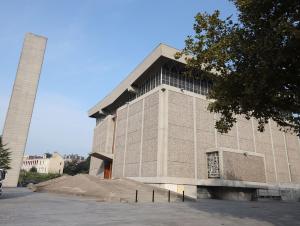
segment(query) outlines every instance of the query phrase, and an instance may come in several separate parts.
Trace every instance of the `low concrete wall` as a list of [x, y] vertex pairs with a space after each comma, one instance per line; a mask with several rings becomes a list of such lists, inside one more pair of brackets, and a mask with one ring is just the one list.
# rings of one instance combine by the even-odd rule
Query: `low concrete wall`
[[90, 167], [89, 171], [89, 175], [98, 176], [100, 176], [102, 179], [104, 176], [104, 167], [103, 160], [99, 159], [95, 157], [91, 156]]
[[285, 201], [300, 201], [300, 189], [283, 189], [277, 188], [279, 189], [273, 188], [275, 189], [258, 189], [258, 198], [263, 199], [277, 199]]
[[155, 184], [149, 183], [149, 185], [150, 185], [161, 188], [175, 192], [181, 195], [183, 194], [183, 190], [184, 191], [184, 195], [193, 198], [197, 199], [197, 186], [193, 185], [189, 185], [175, 184]]
[[288, 190], [280, 190], [281, 199], [285, 201], [299, 201], [300, 203], [300, 189], [290, 189]]
[[223, 187], [198, 187], [197, 192], [197, 198], [209, 198], [226, 200], [245, 201], [249, 201], [256, 200], [256, 189], [247, 188], [243, 188]]

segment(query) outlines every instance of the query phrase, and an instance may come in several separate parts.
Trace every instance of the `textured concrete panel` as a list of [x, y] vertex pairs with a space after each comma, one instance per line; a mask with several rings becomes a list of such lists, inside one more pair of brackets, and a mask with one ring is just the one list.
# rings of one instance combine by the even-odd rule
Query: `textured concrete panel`
[[[190, 100], [186, 103], [179, 102], [177, 103], [172, 103], [176, 100], [173, 99], [173, 102], [169, 102], [168, 108], [169, 114], [169, 123], [171, 123], [175, 125], [188, 127], [189, 128], [193, 128], [193, 120], [191, 120], [193, 117], [193, 113], [192, 109], [187, 110], [189, 111], [184, 111], [186, 110], [185, 107], [191, 108], [193, 106], [191, 100], [192, 102], [192, 98], [190, 97], [186, 100]], [[177, 93], [170, 91], [170, 95], [169, 97], [175, 93], [175, 95], [178, 95]], [[185, 94], [178, 94], [180, 95], [184, 95]], [[185, 112], [184, 113], [184, 114], [181, 113]]]
[[223, 147], [227, 148], [238, 149], [237, 136], [237, 130], [236, 126], [237, 125], [233, 126], [231, 130], [227, 133], [226, 134], [222, 134], [218, 133], [217, 137], [218, 147]]
[[291, 177], [292, 182], [296, 183], [300, 183], [300, 144], [298, 139], [300, 139], [298, 137], [289, 133], [286, 133], [286, 137], [287, 151], [288, 156], [290, 165]]
[[141, 100], [137, 102], [129, 105], [128, 125], [127, 134], [127, 143], [125, 159], [125, 176], [128, 177], [134, 177], [139, 176], [139, 171], [141, 140], [142, 118], [142, 100]]
[[198, 179], [207, 179], [207, 171], [206, 150], [208, 149], [216, 147], [215, 134], [215, 130], [214, 125], [215, 121], [214, 119], [214, 115], [208, 112], [207, 109], [208, 101], [196, 98], [196, 126], [197, 132], [196, 136], [197, 144], [197, 173]]
[[158, 91], [144, 98], [144, 110], [143, 133], [143, 145], [141, 165], [141, 177], [150, 177], [157, 176], [157, 163], [158, 141], [158, 121], [159, 113], [158, 115], [159, 103], [159, 96]]
[[[172, 151], [170, 155], [169, 156], [168, 161], [173, 162], [177, 162], [189, 164], [191, 163], [191, 159], [195, 158], [194, 157], [193, 148], [194, 147], [192, 142], [189, 141], [176, 139], [169, 137], [169, 149]], [[186, 151], [186, 150], [190, 150], [191, 151]]]
[[265, 155], [266, 166], [267, 176], [266, 174], [267, 182], [270, 183], [276, 183], [276, 182], [275, 164], [274, 166], [275, 161], [272, 150], [271, 136], [269, 128], [269, 125], [266, 125], [266, 128], [264, 132], [261, 132], [257, 131], [257, 127], [258, 123], [254, 120], [254, 132], [256, 144], [256, 149], [257, 153], [260, 153]]
[[114, 126], [114, 122], [111, 115], [109, 115], [95, 127], [94, 132], [93, 143], [93, 147], [92, 151], [94, 152], [101, 153], [105, 153], [112, 154], [113, 144]]
[[99, 176], [103, 178], [104, 176], [104, 165], [102, 160], [94, 157], [92, 156], [91, 156], [89, 172], [90, 175]]
[[11, 168], [8, 172], [6, 179], [4, 182], [4, 186], [13, 187], [17, 186], [19, 174], [27, 139], [36, 94], [45, 51], [47, 39], [43, 37], [28, 33], [25, 38], [14, 85], [6, 118], [3, 131], [3, 141], [11, 151]]
[[138, 177], [139, 175], [139, 163], [126, 163], [125, 170], [125, 177]]
[[145, 98], [145, 109], [150, 109], [148, 108], [155, 107], [156, 109], [157, 104], [158, 106], [159, 100], [159, 96], [158, 92], [156, 92], [146, 97]]
[[275, 123], [271, 123], [271, 128], [273, 139], [274, 154], [277, 176], [277, 181], [280, 183], [289, 183], [291, 178], [290, 177], [290, 172], [288, 162], [288, 158], [287, 151], [285, 146], [285, 142], [284, 133], [280, 131], [279, 130], [275, 125], [277, 125]]
[[144, 161], [142, 164], [142, 168], [141, 173], [143, 177], [152, 177], [157, 175], [157, 161], [148, 162]]
[[225, 151], [223, 151], [223, 163], [224, 169], [223, 173], [224, 179], [231, 180], [249, 181], [254, 182], [260, 182], [265, 183], [266, 181], [265, 174], [263, 157], [251, 155], [246, 155], [242, 153], [237, 153]]
[[171, 91], [169, 91], [168, 102], [168, 171], [168, 176], [173, 177], [180, 177], [191, 178], [195, 177], [195, 173], [194, 166], [195, 168], [194, 153], [194, 131], [193, 108], [193, 98], [187, 95]]
[[123, 177], [124, 156], [125, 146], [126, 142], [127, 118], [127, 112], [128, 108], [127, 106], [121, 108], [117, 110], [116, 117], [116, 124], [115, 139], [114, 156], [113, 165], [113, 169], [112, 173], [114, 178], [118, 178]]
[[143, 140], [143, 147], [142, 162], [142, 166], [144, 162], [150, 162], [157, 161], [157, 139], [149, 139], [143, 138], [146, 140]]
[[129, 145], [128, 143], [126, 154], [126, 158], [125, 163], [126, 164], [125, 169], [126, 171], [127, 164], [131, 164], [136, 163], [137, 165], [140, 161], [140, 143], [136, 143], [132, 144]]
[[238, 116], [238, 121], [237, 126], [238, 130], [239, 142], [239, 149], [242, 150], [251, 152], [255, 152], [254, 140], [253, 135], [253, 131], [252, 124], [251, 120], [248, 120], [240, 116]]

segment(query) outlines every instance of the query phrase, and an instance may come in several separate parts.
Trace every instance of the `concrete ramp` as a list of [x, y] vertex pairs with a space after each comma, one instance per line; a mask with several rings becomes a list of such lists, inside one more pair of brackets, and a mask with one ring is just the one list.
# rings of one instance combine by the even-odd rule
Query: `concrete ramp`
[[[106, 180], [98, 177], [85, 174], [81, 174], [73, 176], [65, 176], [37, 184], [35, 189], [38, 191], [42, 191], [58, 193], [77, 195], [91, 197], [95, 197], [98, 201], [109, 202], [135, 202], [136, 190], [138, 190], [138, 202], [152, 202], [152, 194], [154, 189], [154, 202], [168, 202], [168, 190], [163, 189], [144, 184], [133, 180], [123, 178], [119, 179]], [[182, 202], [182, 196], [176, 193], [172, 192], [170, 194], [170, 202]], [[187, 197], [184, 198], [187, 200]]]

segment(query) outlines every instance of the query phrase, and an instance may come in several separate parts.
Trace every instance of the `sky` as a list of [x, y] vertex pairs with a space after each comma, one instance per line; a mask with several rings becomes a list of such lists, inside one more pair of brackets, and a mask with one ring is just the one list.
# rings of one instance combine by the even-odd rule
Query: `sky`
[[217, 9], [221, 11], [221, 16], [225, 17], [237, 14], [233, 4], [227, 0], [147, 0], [112, 0], [108, 1], [100, 0], [18, 0], [0, 0], [0, 131], [1, 134], [4, 123], [25, 33], [30, 32], [47, 37], [48, 41], [37, 95], [25, 152], [27, 154], [39, 154], [56, 151], [62, 154], [75, 153], [86, 156], [91, 152], [93, 132], [96, 120], [88, 117], [87, 111], [111, 91], [160, 43], [164, 43], [180, 49], [184, 48], [184, 41], [187, 35], [193, 34], [194, 16], [199, 12], [206, 12], [210, 13]]

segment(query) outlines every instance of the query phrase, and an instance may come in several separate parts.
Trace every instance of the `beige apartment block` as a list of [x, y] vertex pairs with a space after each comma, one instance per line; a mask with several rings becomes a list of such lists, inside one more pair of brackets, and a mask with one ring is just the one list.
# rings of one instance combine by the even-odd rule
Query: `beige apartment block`
[[64, 159], [58, 152], [54, 152], [51, 157], [47, 157], [45, 153], [43, 156], [25, 156], [24, 155], [21, 169], [27, 171], [27, 172], [31, 170], [34, 166], [36, 168], [38, 173], [42, 173], [46, 174], [50, 173], [57, 174], [63, 174], [64, 164]]
[[14, 84], [3, 130], [3, 143], [7, 145], [11, 152], [11, 168], [8, 172], [5, 180], [4, 181], [4, 186], [9, 187], [13, 187], [17, 186], [18, 179], [23, 157], [30, 125], [37, 89], [45, 51], [47, 39], [43, 37], [31, 33], [27, 33], [25, 37]]
[[212, 85], [211, 82], [194, 77], [188, 77], [182, 74], [185, 64], [183, 59], [175, 59], [174, 54], [179, 50], [160, 43], [134, 71], [109, 94], [88, 112], [89, 116], [96, 119], [96, 126], [94, 130], [93, 148], [91, 154], [90, 174], [99, 176], [106, 179], [125, 177], [171, 190], [177, 192], [183, 192], [192, 197], [214, 197], [240, 199], [250, 199], [259, 190], [296, 190], [300, 188], [300, 142], [297, 136], [280, 131], [274, 122], [270, 121], [263, 133], [257, 131], [257, 122], [253, 119], [248, 120], [240, 115], [236, 124], [228, 134], [219, 134], [215, 128], [215, 121], [219, 118], [217, 114], [210, 113], [207, 109], [209, 102], [205, 97]]

